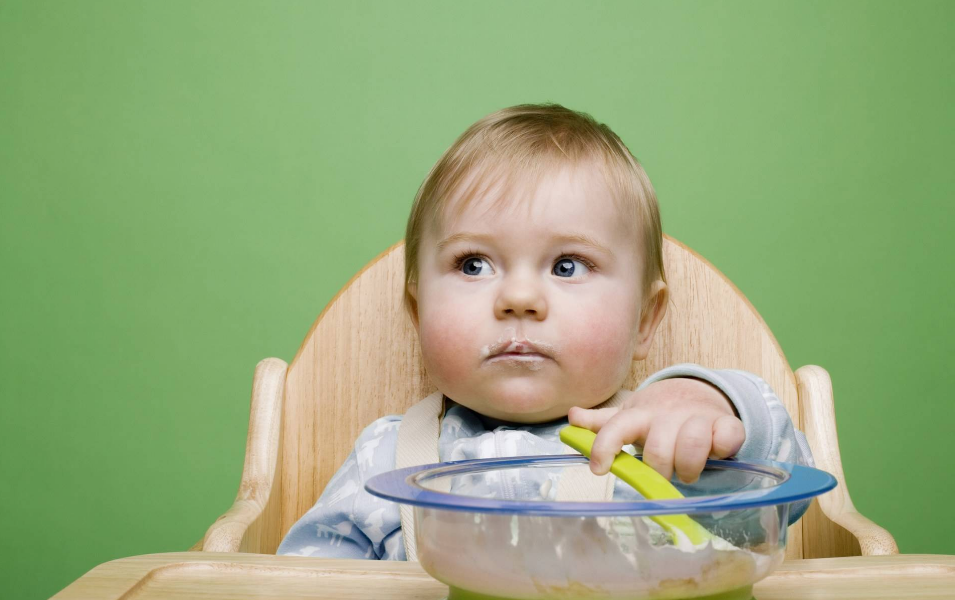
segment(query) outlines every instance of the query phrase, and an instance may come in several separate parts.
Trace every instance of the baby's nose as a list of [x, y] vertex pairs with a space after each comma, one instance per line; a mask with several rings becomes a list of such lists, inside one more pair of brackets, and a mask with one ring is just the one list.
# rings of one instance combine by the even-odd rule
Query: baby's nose
[[528, 317], [540, 320], [546, 319], [547, 307], [546, 298], [539, 286], [532, 282], [526, 281], [512, 281], [505, 283], [496, 300], [495, 313], [498, 318], [517, 317]]

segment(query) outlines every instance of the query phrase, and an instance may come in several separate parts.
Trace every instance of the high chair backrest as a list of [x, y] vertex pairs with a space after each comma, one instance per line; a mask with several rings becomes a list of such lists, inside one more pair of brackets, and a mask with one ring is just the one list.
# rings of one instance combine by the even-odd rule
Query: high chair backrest
[[[417, 338], [403, 305], [404, 264], [403, 243], [398, 243], [381, 254], [356, 275], [325, 308], [313, 325], [287, 371], [284, 393], [279, 423], [267, 432], [251, 433], [243, 484], [232, 511], [243, 512], [242, 503], [268, 497], [256, 510], [247, 531], [237, 531], [243, 551], [273, 553], [287, 531], [314, 504], [328, 481], [347, 457], [362, 429], [380, 416], [404, 413], [412, 404], [434, 391], [423, 368]], [[710, 368], [740, 368], [763, 377], [782, 400], [798, 429], [802, 426], [796, 379], [772, 333], [743, 294], [711, 264], [680, 242], [664, 235], [664, 262], [670, 293], [670, 302], [647, 361], [635, 362], [625, 386], [632, 390], [650, 373], [675, 363], [694, 362]], [[789, 530], [788, 558], [803, 557], [803, 532], [832, 526], [816, 508]], [[253, 435], [279, 437], [277, 446], [272, 442], [272, 457], [254, 456]], [[260, 470], [275, 476], [247, 478], [258, 460], [264, 465]], [[253, 391], [253, 425], [257, 418]], [[270, 491], [251, 489], [268, 484]]]

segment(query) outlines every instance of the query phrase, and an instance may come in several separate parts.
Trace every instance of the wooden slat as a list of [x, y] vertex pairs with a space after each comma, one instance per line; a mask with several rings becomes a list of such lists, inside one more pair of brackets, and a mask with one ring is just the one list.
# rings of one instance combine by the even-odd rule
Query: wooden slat
[[280, 359], [272, 358], [260, 361], [255, 369], [244, 467], [238, 493], [232, 507], [208, 529], [201, 548], [206, 551], [233, 551], [260, 552], [267, 548], [275, 549], [280, 542], [282, 529], [278, 517], [282, 495], [280, 489], [281, 414], [288, 365]]

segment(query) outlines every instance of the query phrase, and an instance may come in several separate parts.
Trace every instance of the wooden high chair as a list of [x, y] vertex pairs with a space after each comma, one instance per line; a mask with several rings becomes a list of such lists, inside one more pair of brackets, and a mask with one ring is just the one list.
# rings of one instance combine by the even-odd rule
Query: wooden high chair
[[[200, 546], [203, 551], [273, 554], [292, 525], [314, 504], [327, 482], [346, 458], [361, 430], [380, 416], [404, 413], [413, 403], [435, 391], [423, 369], [416, 334], [403, 307], [404, 249], [401, 241], [374, 259], [352, 278], [318, 316], [290, 366], [278, 358], [264, 359], [255, 368], [245, 463], [238, 493], [232, 507], [209, 528]], [[709, 262], [675, 239], [664, 235], [664, 259], [671, 300], [647, 361], [635, 362], [625, 386], [632, 390], [651, 373], [675, 363], [692, 362], [711, 368], [738, 368], [757, 374], [767, 381], [788, 409], [796, 427], [806, 433], [817, 467], [836, 476], [838, 488], [818, 498], [798, 523], [790, 527], [786, 559], [899, 553], [892, 535], [855, 511], [847, 489], [838, 444], [830, 378], [821, 366], [804, 366], [793, 372], [769, 328], [743, 294]]]

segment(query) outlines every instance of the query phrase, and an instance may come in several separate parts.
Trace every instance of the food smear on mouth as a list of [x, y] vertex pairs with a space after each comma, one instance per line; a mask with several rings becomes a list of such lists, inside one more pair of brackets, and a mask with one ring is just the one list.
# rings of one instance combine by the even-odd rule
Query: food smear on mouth
[[505, 355], [524, 355], [535, 356], [546, 359], [558, 360], [560, 350], [556, 345], [539, 340], [529, 338], [517, 333], [516, 329], [510, 327], [505, 329], [499, 338], [494, 343], [486, 345], [481, 348], [480, 355], [481, 360], [493, 359]]
[[506, 353], [496, 355], [490, 358], [488, 362], [491, 364], [499, 364], [503, 366], [507, 366], [519, 368], [525, 368], [532, 371], [540, 370], [546, 362], [547, 358], [539, 354], [528, 354]]

